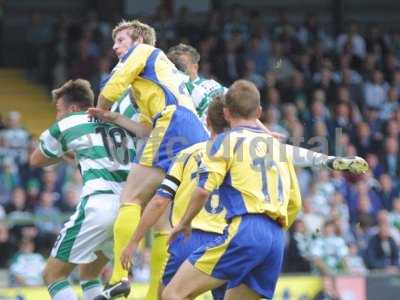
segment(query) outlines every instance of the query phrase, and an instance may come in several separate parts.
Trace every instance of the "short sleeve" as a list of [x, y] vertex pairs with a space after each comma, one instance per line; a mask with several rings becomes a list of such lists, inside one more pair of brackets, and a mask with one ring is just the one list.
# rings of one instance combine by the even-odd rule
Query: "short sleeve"
[[226, 134], [220, 134], [215, 140], [207, 150], [207, 154], [203, 156], [201, 163], [199, 167], [199, 177], [198, 186], [210, 192], [211, 192], [218, 188], [222, 183], [228, 170], [230, 163], [231, 154], [231, 150], [228, 143], [225, 142], [230, 140], [226, 138]]
[[160, 196], [168, 199], [173, 200], [183, 178], [183, 170], [185, 162], [190, 156], [189, 155], [180, 154], [174, 161], [169, 169], [167, 174], [165, 178], [158, 189], [156, 193]]
[[39, 148], [42, 153], [47, 157], [52, 158], [57, 158], [62, 157], [64, 153], [62, 145], [60, 141], [60, 136], [58, 126], [59, 125], [55, 124], [49, 129], [45, 131], [40, 135], [39, 140]]

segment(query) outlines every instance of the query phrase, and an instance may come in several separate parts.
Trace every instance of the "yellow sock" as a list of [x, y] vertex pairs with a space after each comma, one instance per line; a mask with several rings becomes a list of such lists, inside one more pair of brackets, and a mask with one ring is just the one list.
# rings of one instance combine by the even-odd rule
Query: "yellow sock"
[[119, 213], [113, 227], [114, 233], [114, 247], [113, 251], [114, 257], [113, 272], [110, 280], [110, 284], [113, 284], [123, 279], [128, 277], [128, 271], [124, 270], [120, 261], [121, 254], [125, 247], [129, 242], [139, 223], [141, 214], [141, 206], [137, 204], [133, 203], [125, 203], [120, 206]]
[[151, 274], [149, 287], [145, 300], [158, 300], [158, 291], [160, 283], [164, 270], [168, 255], [167, 250], [167, 244], [169, 233], [165, 232], [155, 231], [153, 237], [153, 241], [151, 253], [151, 257], [150, 274]]

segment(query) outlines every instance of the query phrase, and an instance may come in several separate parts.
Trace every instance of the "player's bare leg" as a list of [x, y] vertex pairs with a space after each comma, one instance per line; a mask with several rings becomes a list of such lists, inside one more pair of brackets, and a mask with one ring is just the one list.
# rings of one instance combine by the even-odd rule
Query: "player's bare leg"
[[162, 294], [161, 300], [176, 300], [193, 299], [203, 293], [223, 285], [226, 281], [215, 278], [204, 273], [196, 269], [192, 264], [187, 261], [185, 261], [174, 276], [171, 281], [165, 288]]
[[64, 262], [56, 258], [49, 257], [43, 272], [43, 277], [44, 281], [48, 287], [49, 292], [53, 300], [78, 300], [77, 296], [72, 289], [67, 279], [69, 275], [75, 267], [76, 265], [69, 263]]
[[261, 296], [243, 284], [240, 285], [234, 288], [227, 290], [224, 297], [224, 300], [244, 300], [242, 299], [251, 300], [258, 300], [262, 298], [262, 296]]
[[121, 194], [121, 204], [132, 203], [137, 204], [145, 206], [153, 196], [156, 190], [164, 178], [165, 174], [161, 169], [149, 167], [138, 164], [134, 164], [128, 175], [127, 182]]
[[103, 269], [109, 260], [101, 251], [96, 252], [97, 258], [96, 260], [90, 263], [86, 264], [82, 264], [79, 266], [80, 278], [80, 282], [83, 293], [83, 300], [91, 300], [102, 293], [102, 285], [99, 279], [99, 277]]
[[56, 258], [50, 257], [49, 258], [44, 269], [43, 274], [43, 276], [44, 282], [48, 285], [56, 281], [58, 281], [67, 278], [72, 271], [75, 267], [76, 265], [69, 263], [64, 262]]

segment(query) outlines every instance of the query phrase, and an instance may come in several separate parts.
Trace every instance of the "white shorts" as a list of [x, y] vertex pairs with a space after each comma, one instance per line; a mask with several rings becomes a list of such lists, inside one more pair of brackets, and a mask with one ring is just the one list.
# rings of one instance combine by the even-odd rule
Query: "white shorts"
[[55, 243], [51, 252], [51, 256], [65, 262], [76, 264], [84, 264], [92, 262], [97, 258], [95, 252], [102, 251], [108, 258], [112, 259], [113, 237], [113, 224], [117, 216], [120, 204], [120, 196], [115, 194], [106, 194], [102, 193], [84, 197], [78, 205], [75, 212], [64, 225]]

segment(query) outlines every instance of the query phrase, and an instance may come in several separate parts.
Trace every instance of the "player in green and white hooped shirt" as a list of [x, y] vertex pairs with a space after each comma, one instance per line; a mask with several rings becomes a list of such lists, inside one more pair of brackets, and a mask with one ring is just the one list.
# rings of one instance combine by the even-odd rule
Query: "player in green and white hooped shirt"
[[53, 91], [53, 97], [56, 103], [57, 113], [57, 121], [51, 127], [41, 134], [38, 147], [31, 156], [30, 161], [32, 165], [41, 167], [57, 163], [66, 155], [73, 153], [79, 165], [83, 181], [83, 189], [80, 202], [77, 207], [76, 211], [62, 229], [55, 243], [43, 274], [44, 280], [48, 286], [51, 297], [55, 300], [73, 300], [78, 299], [69, 284], [67, 278], [76, 265], [80, 265], [81, 282], [84, 292], [84, 300], [92, 299], [102, 292], [98, 276], [112, 253], [112, 234], [113, 222], [117, 215], [120, 204], [119, 195], [127, 178], [135, 152], [133, 140], [125, 130], [110, 123], [104, 123], [88, 115], [86, 111], [93, 103], [94, 96], [89, 84], [86, 80], [78, 79], [69, 81], [60, 88]]
[[170, 60], [175, 64], [177, 68], [188, 76], [186, 86], [191, 96], [197, 112], [200, 118], [205, 122], [206, 118], [206, 115], [209, 104], [214, 96], [225, 94], [228, 89], [213, 79], [206, 79], [199, 76], [198, 72], [200, 56], [196, 49], [188, 45], [180, 44], [170, 48], [167, 55]]
[[[189, 78], [186, 85], [194, 103], [199, 117], [204, 121], [207, 113], [208, 105], [216, 95], [222, 95], [226, 93], [227, 89], [213, 79], [207, 79], [201, 78], [198, 74], [200, 55], [194, 47], [182, 43], [172, 47], [168, 51], [167, 56], [175, 65], [177, 69], [186, 74]], [[307, 167], [324, 168], [342, 171], [348, 171], [356, 173], [363, 173], [368, 169], [368, 165], [365, 160], [358, 156], [352, 157], [340, 157], [330, 156], [303, 148], [290, 145], [286, 145], [285, 151], [293, 158], [293, 162], [296, 167]], [[258, 125], [273, 136], [283, 136], [270, 131], [258, 120]]]

